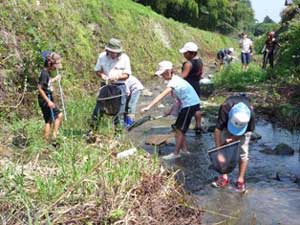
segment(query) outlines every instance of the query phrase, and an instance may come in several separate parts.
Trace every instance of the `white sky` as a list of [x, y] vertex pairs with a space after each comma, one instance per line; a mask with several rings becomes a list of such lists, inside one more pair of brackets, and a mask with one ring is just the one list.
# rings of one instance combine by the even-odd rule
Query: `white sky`
[[266, 15], [267, 16], [268, 15], [273, 21], [278, 22], [280, 21], [280, 13], [285, 6], [284, 7], [285, 0], [251, 0], [252, 7], [255, 13], [255, 18], [259, 21], [257, 22], [262, 22]]

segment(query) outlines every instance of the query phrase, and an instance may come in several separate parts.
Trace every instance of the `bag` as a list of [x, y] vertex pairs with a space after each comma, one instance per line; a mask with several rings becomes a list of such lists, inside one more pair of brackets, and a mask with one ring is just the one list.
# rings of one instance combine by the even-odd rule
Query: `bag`
[[102, 110], [105, 114], [113, 116], [117, 115], [120, 109], [122, 92], [118, 86], [116, 85], [111, 85], [106, 85], [102, 87], [101, 86], [97, 100], [100, 104], [101, 112]]
[[220, 173], [221, 174], [226, 174], [232, 172], [235, 168], [239, 161], [240, 155], [239, 146], [240, 140], [219, 147], [208, 150], [208, 154], [212, 164], [213, 169]]

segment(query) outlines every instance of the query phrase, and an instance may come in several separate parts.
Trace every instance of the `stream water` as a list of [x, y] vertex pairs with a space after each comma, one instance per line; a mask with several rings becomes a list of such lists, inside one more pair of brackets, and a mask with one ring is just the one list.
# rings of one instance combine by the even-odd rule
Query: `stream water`
[[[270, 225], [277, 224], [300, 225], [299, 215], [300, 211], [300, 187], [299, 183], [300, 173], [299, 151], [300, 141], [300, 137], [298, 132], [292, 133], [286, 130], [276, 126], [262, 119], [258, 120], [256, 124], [256, 132], [262, 136], [261, 140], [252, 141], [250, 147], [250, 156], [246, 179], [248, 192], [245, 194], [241, 194], [234, 191], [233, 184], [237, 176], [238, 168], [230, 175], [231, 184], [227, 187], [223, 189], [216, 189], [211, 187], [210, 183], [218, 174], [209, 168], [210, 162], [207, 153], [207, 149], [214, 147], [213, 133], [205, 133], [201, 137], [195, 136], [193, 131], [187, 131], [187, 139], [190, 155], [182, 155], [178, 158], [168, 159], [164, 157], [175, 150], [175, 140], [170, 140], [169, 143], [159, 147], [155, 147], [143, 144], [146, 137], [155, 134], [165, 134], [171, 131], [170, 126], [172, 119], [168, 118], [162, 120], [152, 121], [147, 123], [133, 130], [133, 135], [140, 145], [151, 154], [155, 152], [159, 153], [162, 162], [165, 166], [175, 170], [179, 170], [177, 177], [178, 181], [182, 184], [187, 192], [191, 193], [198, 205], [202, 207], [205, 211], [202, 222], [204, 224], [237, 224], [241, 225], [254, 224]], [[280, 143], [284, 143], [296, 150], [293, 156], [267, 155], [260, 152], [266, 145], [273, 148]]]

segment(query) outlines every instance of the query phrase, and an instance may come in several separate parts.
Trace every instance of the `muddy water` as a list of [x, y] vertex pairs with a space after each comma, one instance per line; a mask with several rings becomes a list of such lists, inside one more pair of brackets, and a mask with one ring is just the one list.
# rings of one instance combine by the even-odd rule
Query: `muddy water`
[[[236, 193], [233, 188], [233, 184], [237, 176], [237, 169], [230, 175], [231, 185], [224, 189], [215, 189], [211, 187], [210, 183], [218, 174], [209, 168], [210, 163], [206, 152], [208, 148], [214, 147], [213, 138], [213, 133], [205, 133], [201, 137], [195, 136], [193, 131], [187, 131], [187, 139], [189, 148], [191, 155], [183, 155], [178, 158], [169, 159], [165, 156], [174, 150], [175, 141], [171, 139], [165, 146], [157, 147], [143, 145], [145, 138], [150, 135], [157, 134], [165, 134], [171, 131], [169, 126], [172, 122], [172, 118], [168, 118], [157, 121], [152, 121], [143, 125], [132, 132], [135, 141], [143, 147], [150, 153], [158, 152], [163, 164], [170, 168], [179, 170], [177, 178], [183, 185], [186, 191], [191, 193], [194, 197], [196, 201], [206, 212], [203, 218], [202, 224], [237, 224], [241, 225], [254, 224], [279, 224], [300, 225], [299, 215], [300, 211], [300, 188], [299, 184], [300, 172], [299, 152], [300, 140], [299, 132], [293, 133], [275, 126], [268, 122], [263, 120], [259, 120], [256, 125], [256, 132], [262, 135], [262, 139], [252, 142], [250, 148], [250, 159], [246, 177], [248, 193], [244, 194]], [[280, 143], [285, 143], [297, 150], [293, 156], [278, 156], [266, 155], [260, 152], [265, 146], [274, 147]]]

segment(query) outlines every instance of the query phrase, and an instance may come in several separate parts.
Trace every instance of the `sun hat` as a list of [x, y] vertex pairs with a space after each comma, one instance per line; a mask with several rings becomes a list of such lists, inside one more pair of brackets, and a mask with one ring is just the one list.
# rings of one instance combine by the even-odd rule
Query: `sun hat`
[[232, 47], [228, 49], [232, 54], [234, 51], [234, 47], [233, 49]]
[[193, 52], [197, 52], [198, 48], [198, 46], [193, 42], [187, 42], [179, 51], [181, 53], [185, 53], [189, 51]]
[[229, 112], [228, 117], [229, 115], [228, 121], [227, 128], [230, 133], [235, 136], [240, 136], [244, 134], [245, 133], [249, 123], [251, 115], [251, 112], [248, 106], [244, 103], [241, 102], [233, 106]]
[[159, 76], [160, 78], [161, 76], [165, 71], [173, 68], [173, 64], [169, 61], [161, 61], [158, 65], [157, 72], [156, 70], [155, 75]]
[[105, 47], [105, 50], [116, 53], [121, 53], [123, 51], [121, 42], [120, 40], [115, 38], [111, 38]]

